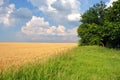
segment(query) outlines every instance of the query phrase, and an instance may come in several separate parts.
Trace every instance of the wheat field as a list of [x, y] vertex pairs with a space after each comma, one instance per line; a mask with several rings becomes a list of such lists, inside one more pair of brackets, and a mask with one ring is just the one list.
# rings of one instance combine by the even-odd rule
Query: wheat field
[[21, 66], [19, 65], [23, 64], [27, 62], [30, 62], [36, 60], [45, 60], [45, 59], [50, 57], [51, 56], [57, 55], [68, 50], [69, 49], [73, 48], [74, 47], [78, 45], [75, 43], [0, 43], [0, 69], [4, 69], [11, 66]]

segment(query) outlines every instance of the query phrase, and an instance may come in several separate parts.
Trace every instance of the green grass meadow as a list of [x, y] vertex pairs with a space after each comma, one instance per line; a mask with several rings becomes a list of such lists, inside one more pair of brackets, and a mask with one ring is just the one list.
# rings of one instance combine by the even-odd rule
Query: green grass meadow
[[105, 47], [91, 46], [79, 46], [81, 47], [77, 47], [72, 50], [71, 50], [66, 53], [48, 60], [43, 63], [40, 62], [36, 62], [31, 64], [27, 64], [17, 69], [11, 68], [8, 69], [0, 73], [0, 80], [120, 80], [120, 52], [119, 50], [104, 48]]

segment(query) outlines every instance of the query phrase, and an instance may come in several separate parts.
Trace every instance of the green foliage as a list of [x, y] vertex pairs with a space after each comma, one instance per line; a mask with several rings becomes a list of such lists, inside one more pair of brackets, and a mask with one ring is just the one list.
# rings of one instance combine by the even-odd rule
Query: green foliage
[[109, 10], [106, 16], [107, 16], [107, 20], [111, 22], [120, 22], [120, 0], [117, 1], [113, 3], [113, 7], [108, 8]]
[[106, 22], [104, 25], [102, 31], [103, 29], [102, 36], [102, 37], [104, 41], [102, 42], [106, 42], [103, 44], [106, 44], [107, 47], [120, 48], [120, 35], [119, 37], [120, 33], [120, 22], [113, 22], [115, 23], [111, 22]]
[[78, 29], [78, 34], [80, 38], [81, 36], [81, 45], [97, 45], [95, 44], [100, 45], [101, 45], [101, 34], [99, 33], [99, 29], [97, 28], [101, 28], [97, 25], [95, 24], [81, 24], [79, 28]]
[[120, 80], [120, 51], [115, 50], [113, 49], [109, 49], [101, 47], [93, 46], [80, 46], [82, 47], [78, 47], [66, 53], [69, 53], [61, 56], [59, 56], [50, 60], [45, 63], [44, 63], [34, 62], [36, 63], [26, 65], [17, 69], [10, 69], [5, 71], [0, 74], [0, 80]]
[[84, 23], [93, 24], [94, 23], [99, 25], [103, 25], [104, 23], [104, 19], [106, 11], [105, 7], [107, 6], [104, 4], [105, 3], [101, 1], [101, 2], [94, 5], [92, 6], [94, 7], [88, 8], [90, 9], [86, 11], [82, 16], [81, 22]]
[[78, 31], [78, 35], [81, 39], [80, 40], [81, 45], [100, 45], [113, 48], [120, 48], [120, 36], [119, 38], [120, 32], [120, 0], [117, 0], [119, 1], [113, 3], [113, 7], [106, 8], [106, 7], [105, 3], [101, 2], [97, 4], [96, 4], [88, 10], [82, 15], [82, 19], [81, 20], [82, 24], [79, 27], [77, 33]]

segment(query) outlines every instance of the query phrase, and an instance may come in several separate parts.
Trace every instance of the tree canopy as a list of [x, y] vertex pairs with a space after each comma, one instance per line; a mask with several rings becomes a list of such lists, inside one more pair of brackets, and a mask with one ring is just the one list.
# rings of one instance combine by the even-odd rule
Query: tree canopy
[[81, 20], [82, 24], [79, 27], [77, 33], [78, 31], [78, 35], [80, 38], [80, 45], [98, 45], [108, 47], [116, 48], [120, 48], [120, 0], [119, 0], [115, 2], [114, 2], [112, 7], [107, 8], [104, 2], [101, 1], [101, 2], [94, 5], [82, 15], [82, 19]]

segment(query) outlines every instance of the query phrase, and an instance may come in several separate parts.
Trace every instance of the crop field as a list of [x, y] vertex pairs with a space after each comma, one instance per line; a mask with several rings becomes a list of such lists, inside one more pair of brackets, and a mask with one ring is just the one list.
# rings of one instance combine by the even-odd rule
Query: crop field
[[11, 66], [18, 66], [22, 64], [26, 64], [24, 63], [34, 61], [39, 59], [42, 60], [46, 60], [44, 59], [51, 57], [49, 56], [54, 56], [60, 54], [62, 52], [64, 52], [78, 45], [74, 43], [0, 43], [0, 69], [4, 69]]
[[[6, 69], [5, 71], [1, 71], [0, 74], [0, 80], [120, 80], [120, 50], [110, 49], [104, 47], [96, 46], [81, 46], [70, 49], [71, 50], [67, 50], [68, 49], [75, 46], [74, 44], [69, 44], [69, 47], [67, 46], [68, 44], [67, 45], [63, 45], [65, 46], [67, 51], [61, 55], [53, 56], [49, 59], [47, 58], [48, 59], [44, 62], [41, 59], [40, 63], [39, 61], [34, 62], [29, 64], [26, 64], [16, 69], [14, 67]], [[54, 44], [50, 46], [50, 44], [48, 45], [52, 48], [53, 45], [55, 46], [55, 44]], [[58, 45], [62, 47], [62, 44], [56, 44], [58, 46]], [[51, 54], [52, 53], [45, 53], [47, 54]], [[56, 51], [58, 47], [57, 47], [56, 49]], [[35, 56], [35, 54], [32, 55]], [[33, 44], [28, 44], [31, 45]], [[27, 57], [26, 54], [25, 56]], [[43, 62], [42, 64], [41, 61]], [[35, 47], [35, 44], [34, 45]], [[19, 46], [20, 48], [20, 45]]]

